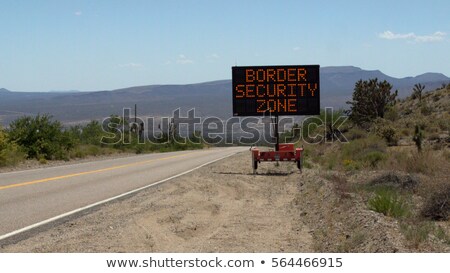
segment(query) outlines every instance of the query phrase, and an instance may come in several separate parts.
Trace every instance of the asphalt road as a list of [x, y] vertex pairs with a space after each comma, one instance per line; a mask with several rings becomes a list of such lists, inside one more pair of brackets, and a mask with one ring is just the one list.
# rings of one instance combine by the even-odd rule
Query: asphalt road
[[182, 173], [212, 161], [242, 151], [249, 149], [245, 147], [232, 147], [230, 148], [215, 148], [204, 150], [188, 151], [143, 155], [109, 160], [95, 161], [86, 163], [32, 170], [4, 173], [0, 174], [0, 238], [5, 235], [41, 222], [119, 195], [154, 183]]

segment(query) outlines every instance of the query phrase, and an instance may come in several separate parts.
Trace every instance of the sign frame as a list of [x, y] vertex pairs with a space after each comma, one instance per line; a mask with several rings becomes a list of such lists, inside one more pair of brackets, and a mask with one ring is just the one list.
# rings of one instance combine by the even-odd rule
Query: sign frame
[[264, 116], [273, 115], [277, 116], [294, 115], [320, 115], [320, 65], [271, 65], [267, 66], [232, 66], [232, 92], [233, 116]]

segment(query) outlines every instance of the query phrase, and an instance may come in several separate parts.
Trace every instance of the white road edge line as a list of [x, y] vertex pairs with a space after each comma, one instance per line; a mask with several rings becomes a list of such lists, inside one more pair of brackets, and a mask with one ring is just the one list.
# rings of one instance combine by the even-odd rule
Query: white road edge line
[[218, 161], [222, 160], [240, 152], [235, 152], [225, 156], [208, 162], [173, 176], [163, 179], [152, 184], [141, 187], [124, 193], [101, 201], [79, 208], [59, 215], [48, 219], [20, 229], [11, 232], [0, 236], [0, 241], [19, 234], [41, 226], [63, 218], [80, 212], [89, 209], [109, 202], [146, 189], [163, 183], [191, 172]]

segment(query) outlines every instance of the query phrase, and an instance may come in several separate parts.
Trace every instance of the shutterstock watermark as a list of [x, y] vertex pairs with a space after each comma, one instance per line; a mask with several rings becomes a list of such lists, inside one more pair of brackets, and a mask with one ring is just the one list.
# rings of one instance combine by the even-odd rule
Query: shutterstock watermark
[[[150, 143], [155, 144], [163, 144], [174, 143], [178, 144], [197, 143], [204, 143], [212, 145], [253, 144], [262, 144], [272, 145], [276, 143], [275, 128], [277, 119], [273, 116], [249, 117], [234, 117], [223, 119], [213, 116], [202, 117], [197, 116], [195, 108], [188, 110], [182, 114], [180, 108], [173, 111], [170, 117], [131, 117], [131, 108], [124, 108], [121, 116], [113, 116], [103, 119], [102, 128], [105, 134], [100, 141], [104, 144], [129, 144], [133, 142], [140, 144]], [[311, 116], [300, 119], [293, 116], [283, 116], [278, 118], [279, 143], [302, 141], [309, 144], [326, 143], [337, 141], [342, 142], [349, 142], [342, 133], [341, 128], [348, 118], [339, 111], [335, 111], [328, 106], [320, 116]]]

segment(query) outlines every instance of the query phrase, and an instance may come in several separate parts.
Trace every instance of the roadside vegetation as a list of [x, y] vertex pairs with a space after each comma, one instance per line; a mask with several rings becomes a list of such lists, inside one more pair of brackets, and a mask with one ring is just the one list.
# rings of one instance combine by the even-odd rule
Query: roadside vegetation
[[200, 149], [204, 147], [199, 137], [191, 136], [190, 141], [185, 141], [177, 134], [173, 125], [169, 133], [161, 133], [157, 141], [152, 142], [145, 140], [139, 140], [139, 133], [131, 129], [132, 125], [126, 123], [121, 117], [112, 115], [108, 127], [103, 129], [101, 123], [94, 120], [84, 125], [78, 125], [65, 128], [62, 123], [45, 114], [43, 115], [21, 117], [11, 123], [7, 129], [0, 127], [0, 166], [14, 166], [25, 160], [36, 160], [43, 165], [52, 160], [68, 160], [93, 156], [109, 155], [119, 153], [134, 153], [139, 154], [143, 153], [162, 152], [193, 149]]
[[[377, 212], [388, 221], [392, 221], [403, 236], [403, 240], [410, 251], [439, 251], [446, 247], [450, 247], [450, 165], [450, 85], [431, 91], [425, 92], [426, 86], [419, 84], [415, 86], [410, 96], [404, 99], [397, 99], [397, 93], [389, 83], [373, 79], [366, 81], [358, 81], [355, 85], [352, 101], [348, 102], [350, 109], [344, 113], [340, 110], [334, 113], [335, 118], [344, 114], [350, 118], [339, 128], [330, 129], [322, 124], [315, 127], [303, 127], [296, 135], [310, 136], [319, 133], [324, 136], [318, 143], [312, 144], [300, 141], [298, 145], [304, 145], [306, 157], [305, 167], [318, 169], [322, 176], [333, 184], [335, 193], [340, 197], [336, 206], [345, 209], [358, 203], [365, 210]], [[348, 252], [357, 249], [357, 245], [349, 246], [347, 241], [345, 248]], [[347, 143], [340, 137], [326, 137], [333, 130], [335, 136], [345, 136]], [[327, 237], [327, 229], [319, 233]], [[359, 238], [365, 238], [364, 234], [355, 234]], [[357, 232], [362, 233], [361, 229], [356, 229]]]

